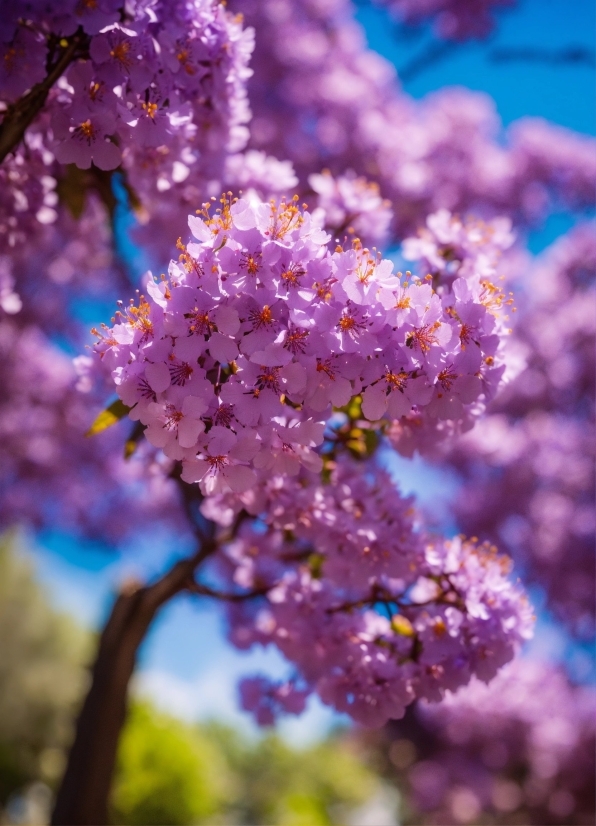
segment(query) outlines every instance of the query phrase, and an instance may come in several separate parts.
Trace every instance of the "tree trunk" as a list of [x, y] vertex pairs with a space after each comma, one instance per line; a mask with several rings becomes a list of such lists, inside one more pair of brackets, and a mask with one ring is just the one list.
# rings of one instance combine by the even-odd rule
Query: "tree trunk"
[[117, 598], [100, 639], [97, 656], [92, 671], [91, 685], [77, 721], [75, 739], [69, 754], [66, 770], [59, 789], [51, 821], [54, 826], [102, 826], [107, 823], [109, 795], [120, 733], [126, 717], [128, 686], [135, 666], [138, 648], [159, 608], [189, 583], [197, 566], [209, 551], [204, 545], [200, 552], [191, 558], [179, 562], [157, 582], [148, 586], [134, 586], [123, 589]]

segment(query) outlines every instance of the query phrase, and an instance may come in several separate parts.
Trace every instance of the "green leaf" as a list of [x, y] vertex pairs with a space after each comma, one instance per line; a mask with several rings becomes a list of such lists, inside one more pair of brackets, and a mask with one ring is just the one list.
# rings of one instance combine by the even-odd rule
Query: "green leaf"
[[137, 421], [134, 426], [124, 446], [124, 458], [127, 460], [134, 454], [144, 434], [145, 427], [141, 422]]
[[119, 399], [118, 399], [101, 412], [97, 417], [85, 435], [88, 437], [94, 436], [112, 426], [127, 415], [131, 408], [126, 405]]

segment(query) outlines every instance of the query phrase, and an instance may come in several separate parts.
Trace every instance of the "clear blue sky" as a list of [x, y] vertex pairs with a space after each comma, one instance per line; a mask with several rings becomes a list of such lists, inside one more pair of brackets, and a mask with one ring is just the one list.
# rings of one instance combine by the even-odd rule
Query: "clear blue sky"
[[[594, 68], [584, 63], [557, 63], [552, 59], [570, 47], [594, 52], [596, 17], [594, 0], [521, 0], [517, 9], [501, 13], [498, 32], [486, 43], [455, 46], [446, 56], [403, 84], [406, 91], [417, 99], [445, 85], [464, 85], [491, 95], [504, 125], [526, 115], [545, 117], [561, 125], [593, 135], [596, 130]], [[247, 722], [235, 709], [234, 685], [238, 675], [257, 667], [284, 672], [279, 658], [260, 652], [250, 656], [237, 654], [226, 645], [222, 625], [214, 610], [182, 597], [166, 608], [154, 626], [142, 650], [139, 683], [167, 708], [189, 718], [215, 713], [241, 725]], [[32, 551], [41, 580], [46, 583], [55, 603], [92, 627], [100, 623], [108, 610], [112, 589], [124, 572], [134, 570], [143, 573], [146, 547], [139, 547], [123, 560], [93, 549], [78, 547], [66, 538], [46, 538]], [[365, 28], [369, 44], [399, 68], [407, 67], [434, 43], [428, 28], [408, 38], [395, 35], [395, 27], [386, 12], [361, 2], [357, 17]], [[404, 490], [417, 492], [423, 501], [440, 494], [441, 480], [401, 460], [397, 468]], [[306, 720], [285, 728], [287, 736], [298, 742], [320, 733], [334, 718], [315, 704]], [[535, 252], [568, 227], [566, 219], [554, 218], [531, 241]], [[494, 58], [505, 50], [539, 50], [540, 60], [500, 62]], [[149, 555], [154, 562], [167, 548], [158, 541]]]

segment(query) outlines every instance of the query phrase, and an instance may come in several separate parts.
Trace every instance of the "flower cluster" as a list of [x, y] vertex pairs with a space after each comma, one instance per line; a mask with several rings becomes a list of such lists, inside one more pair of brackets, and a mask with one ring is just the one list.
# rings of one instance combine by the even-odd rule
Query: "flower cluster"
[[523, 272], [527, 294], [532, 299], [526, 308], [522, 306], [514, 337], [527, 352], [527, 367], [490, 406], [491, 415], [478, 424], [478, 428], [451, 446], [447, 462], [462, 475], [463, 487], [454, 505], [462, 529], [496, 542], [520, 562], [525, 574], [546, 587], [550, 606], [573, 633], [588, 639], [594, 634], [594, 534], [596, 522], [594, 503], [594, 339], [596, 331], [596, 301], [594, 290], [596, 271], [596, 235], [591, 224], [581, 225], [559, 240]]
[[[475, 680], [455, 696], [448, 696], [441, 705], [420, 704], [416, 710], [416, 723], [401, 735], [399, 725], [395, 727], [396, 738], [389, 748], [390, 759], [400, 769], [407, 769], [407, 789], [410, 804], [417, 810], [417, 823], [429, 824], [495, 822], [518, 822], [538, 824], [588, 823], [592, 817], [594, 796], [594, 743], [596, 732], [594, 717], [595, 693], [593, 687], [572, 685], [561, 668], [527, 659], [519, 659], [502, 670], [489, 687]], [[416, 752], [425, 758], [415, 762]]]
[[[426, 226], [420, 229], [416, 236], [405, 239], [403, 246], [403, 255], [406, 260], [420, 261], [422, 271], [427, 272], [439, 295], [443, 296], [451, 290], [458, 291], [463, 282], [478, 295], [479, 301], [497, 317], [501, 346], [484, 360], [491, 370], [500, 364], [499, 377], [504, 383], [509, 382], [523, 366], [523, 359], [514, 352], [503, 335], [508, 317], [506, 313], [513, 303], [512, 293], [506, 293], [499, 284], [506, 276], [500, 275], [502, 254], [510, 248], [514, 240], [509, 219], [505, 218], [482, 221], [473, 219], [463, 220], [443, 209], [427, 217]], [[418, 407], [404, 413], [401, 418], [395, 418], [386, 432], [393, 446], [403, 455], [411, 456], [416, 450], [425, 455], [436, 455], [446, 440], [470, 429], [485, 410], [486, 404], [495, 394], [486, 388], [483, 396], [467, 406], [460, 418], [444, 416], [432, 417], [422, 415]], [[460, 334], [463, 350], [475, 337], [474, 321], [468, 324], [463, 317]]]
[[175, 484], [168, 476], [169, 467], [148, 445], [140, 447], [135, 456], [125, 460], [122, 447], [127, 435], [117, 428], [97, 439], [84, 438], [92, 416], [88, 399], [75, 389], [76, 375], [71, 359], [33, 326], [17, 327], [17, 317], [0, 319], [0, 381], [3, 391], [0, 405], [0, 531], [21, 523], [37, 529], [59, 531], [120, 547], [143, 534], [150, 523], [153, 531], [167, 529], [188, 537], [188, 527]]
[[[511, 247], [515, 239], [511, 229], [511, 221], [507, 218], [499, 218], [488, 221], [470, 219], [464, 220], [444, 209], [428, 216], [425, 226], [419, 230], [417, 236], [408, 238], [403, 242], [403, 255], [406, 260], [420, 261], [423, 269], [443, 281], [449, 277], [483, 277], [487, 279], [493, 278], [503, 252]], [[499, 300], [501, 293], [495, 290], [495, 300]]]
[[287, 195], [294, 190], [298, 182], [291, 163], [287, 161], [281, 161], [255, 149], [227, 157], [224, 173], [224, 185], [233, 189], [241, 191], [246, 198], [253, 191], [260, 197], [265, 199], [282, 194]]
[[13, 254], [22, 247], [26, 239], [30, 242], [34, 236], [56, 220], [58, 197], [56, 190], [56, 180], [52, 173], [53, 154], [44, 147], [42, 135], [31, 132], [26, 135], [24, 143], [14, 155], [5, 159], [0, 166], [0, 254]]
[[60, 163], [74, 163], [81, 168], [115, 169], [122, 161], [135, 179], [164, 188], [187, 177], [197, 163], [211, 162], [225, 152], [241, 150], [249, 136], [245, 125], [250, 116], [244, 82], [250, 73], [247, 66], [253, 44], [252, 31], [242, 29], [241, 20], [231, 15], [216, 0], [155, 0], [122, 4], [113, 0], [51, 4], [14, 3], [4, 11], [0, 39], [0, 99], [11, 103], [45, 77], [49, 67], [65, 64], [66, 68], [46, 107], [54, 140], [50, 147]]
[[335, 236], [341, 236], [345, 233], [355, 233], [364, 243], [381, 245], [387, 241], [393, 216], [390, 202], [380, 196], [378, 185], [354, 174], [347, 173], [337, 177], [332, 176], [328, 170], [320, 174], [309, 175], [308, 182], [317, 195], [316, 207], [324, 212], [325, 227]]
[[[260, 601], [234, 603], [229, 612], [231, 641], [241, 649], [256, 644], [274, 644], [298, 671], [288, 683], [272, 686], [263, 680], [242, 684], [243, 707], [255, 711], [260, 720], [278, 710], [300, 712], [305, 692], [316, 691], [323, 701], [369, 727], [403, 716], [405, 707], [419, 696], [434, 700], [468, 682], [473, 674], [488, 682], [532, 632], [533, 618], [521, 587], [508, 582], [509, 562], [491, 547], [460, 539], [430, 540], [415, 530], [412, 501], [399, 495], [388, 475], [376, 467], [341, 459], [332, 470], [328, 485], [306, 479], [290, 481], [275, 477], [259, 491], [242, 495], [241, 503], [250, 513], [257, 509], [266, 527], [246, 528], [225, 550], [217, 569], [232, 586], [265, 594]], [[208, 510], [226, 512], [226, 501], [209, 503]]]
[[210, 218], [209, 203], [188, 223], [196, 240], [181, 247], [180, 259], [171, 263], [168, 279], [148, 282], [147, 293], [118, 316], [114, 325], [98, 334], [97, 351], [112, 374], [121, 400], [132, 409], [130, 416], [145, 425], [147, 439], [171, 458], [182, 461], [185, 482], [200, 482], [204, 494], [230, 488], [240, 493], [256, 483], [256, 471], [296, 474], [301, 464], [313, 470], [321, 469], [321, 458], [312, 450], [323, 442], [324, 424], [333, 408], [345, 405], [355, 396], [362, 393], [362, 410], [368, 421], [393, 420], [416, 410], [438, 420], [459, 421], [479, 398], [491, 398], [502, 374], [500, 307], [490, 286], [482, 278], [460, 278], [436, 292], [429, 281], [394, 273], [391, 262], [379, 258], [355, 240], [350, 248], [328, 249], [328, 236], [295, 200], [265, 203], [223, 195], [221, 208]]
[[36, 325], [45, 334], [59, 337], [79, 349], [87, 337], [72, 313], [71, 302], [97, 302], [100, 298], [112, 303], [128, 282], [116, 255], [106, 209], [94, 193], [89, 193], [77, 218], [65, 209], [60, 209], [52, 225], [37, 227], [35, 243], [30, 246], [20, 243], [5, 258], [7, 275], [14, 281], [14, 289], [20, 298], [21, 305], [18, 317], [19, 326]]

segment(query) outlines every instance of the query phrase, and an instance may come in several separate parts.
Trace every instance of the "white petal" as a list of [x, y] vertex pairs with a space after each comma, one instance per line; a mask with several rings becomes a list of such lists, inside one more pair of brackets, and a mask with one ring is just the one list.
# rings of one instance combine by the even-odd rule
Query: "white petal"
[[212, 235], [210, 230], [202, 219], [194, 216], [188, 216], [188, 225], [194, 237], [200, 241], [207, 241], [211, 239]]

